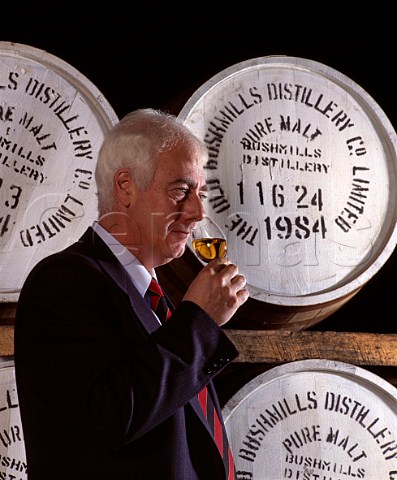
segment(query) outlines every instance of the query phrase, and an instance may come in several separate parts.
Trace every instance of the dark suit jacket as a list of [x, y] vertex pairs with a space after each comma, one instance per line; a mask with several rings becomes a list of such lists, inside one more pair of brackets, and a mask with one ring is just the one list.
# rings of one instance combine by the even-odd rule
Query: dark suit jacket
[[195, 396], [206, 384], [217, 402], [211, 378], [237, 356], [237, 351], [225, 334], [205, 312], [192, 302], [182, 302], [167, 322], [160, 328], [150, 308], [139, 294], [122, 266], [101, 239], [89, 228], [80, 240], [62, 252], [49, 256], [33, 268], [24, 285], [19, 298], [15, 325], [15, 362], [16, 380], [27, 458], [29, 480], [139, 480], [205, 480], [226, 478], [223, 463], [210, 434]]

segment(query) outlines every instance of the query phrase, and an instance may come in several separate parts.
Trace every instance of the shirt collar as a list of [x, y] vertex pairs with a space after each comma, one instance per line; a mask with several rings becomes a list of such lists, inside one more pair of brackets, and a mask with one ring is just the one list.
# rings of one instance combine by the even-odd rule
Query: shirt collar
[[95, 221], [92, 226], [93, 230], [97, 233], [106, 244], [121, 264], [126, 270], [135, 286], [143, 298], [151, 281], [152, 276], [148, 271], [134, 255], [112, 235]]

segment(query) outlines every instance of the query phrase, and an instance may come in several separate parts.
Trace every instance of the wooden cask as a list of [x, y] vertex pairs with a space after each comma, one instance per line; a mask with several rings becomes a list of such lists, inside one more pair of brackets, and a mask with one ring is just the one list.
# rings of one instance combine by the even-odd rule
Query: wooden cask
[[0, 356], [0, 478], [9, 479], [27, 480], [27, 466], [22, 425], [21, 421], [18, 398], [16, 387], [14, 364], [12, 360], [2, 359]]
[[288, 363], [271, 369], [250, 381], [229, 400], [223, 409], [223, 415], [236, 466], [238, 480], [340, 480], [344, 479], [393, 480], [397, 479], [397, 389], [378, 376], [365, 370], [347, 363], [313, 359]]
[[[204, 140], [209, 150], [209, 161], [205, 166], [210, 194], [206, 204], [208, 214], [226, 233], [228, 241], [228, 256], [246, 276], [251, 298], [236, 315], [235, 326], [245, 328], [301, 330], [312, 326], [332, 314], [354, 296], [382, 267], [395, 248], [397, 200], [396, 189], [396, 134], [390, 122], [374, 99], [350, 78], [330, 67], [307, 59], [284, 56], [271, 56], [248, 60], [221, 71], [195, 91], [179, 112], [180, 119]], [[187, 254], [173, 268], [182, 272], [192, 257]]]
[[94, 173], [98, 151], [104, 135], [117, 120], [116, 114], [101, 93], [87, 78], [66, 62], [46, 52], [30, 46], [0, 41], [0, 284], [0, 300], [3, 314], [8, 317], [10, 309], [6, 305], [15, 306], [23, 283], [30, 270], [39, 260], [77, 240], [97, 216], [97, 203]]

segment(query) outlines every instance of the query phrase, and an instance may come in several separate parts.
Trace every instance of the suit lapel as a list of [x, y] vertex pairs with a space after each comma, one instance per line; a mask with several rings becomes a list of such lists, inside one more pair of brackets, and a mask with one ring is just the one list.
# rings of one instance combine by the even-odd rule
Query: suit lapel
[[91, 226], [82, 237], [79, 241], [85, 244], [100, 266], [127, 295], [130, 301], [131, 308], [134, 310], [137, 316], [149, 334], [156, 330], [160, 326], [157, 319], [150, 308], [140, 294], [136, 288], [127, 272], [100, 237], [94, 231]]
[[[79, 241], [84, 244], [90, 253], [95, 259], [101, 267], [113, 280], [118, 285], [120, 289], [126, 293], [130, 301], [131, 307], [135, 312], [138, 318], [149, 334], [159, 328], [159, 324], [157, 319], [148, 305], [137, 290], [126, 271], [107, 246], [91, 227], [90, 227]], [[211, 433], [208, 423], [205, 418], [203, 411], [196, 396], [190, 402], [193, 409], [200, 419], [207, 430]], [[208, 385], [209, 392], [212, 394], [212, 386]], [[170, 306], [173, 307], [170, 301]]]

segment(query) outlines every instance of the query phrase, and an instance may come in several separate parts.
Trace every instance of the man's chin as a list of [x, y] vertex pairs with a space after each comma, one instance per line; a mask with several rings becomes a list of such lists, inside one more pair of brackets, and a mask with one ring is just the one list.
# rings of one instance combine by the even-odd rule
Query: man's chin
[[183, 246], [183, 247], [176, 251], [174, 259], [175, 258], [180, 258], [184, 253], [186, 249], [186, 245]]
[[173, 245], [173, 248], [171, 248], [171, 260], [173, 259], [180, 258], [184, 253], [186, 249], [186, 243], [182, 244]]

